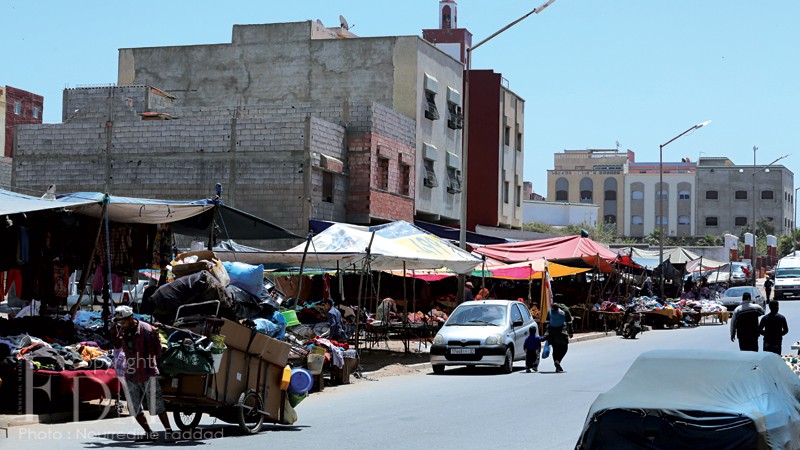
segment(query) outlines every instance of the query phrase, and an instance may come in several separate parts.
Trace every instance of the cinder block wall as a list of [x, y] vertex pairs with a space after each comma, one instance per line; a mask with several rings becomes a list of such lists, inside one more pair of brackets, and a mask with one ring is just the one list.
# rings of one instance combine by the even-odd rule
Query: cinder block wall
[[[288, 229], [303, 237], [307, 231], [309, 218], [339, 221], [348, 221], [348, 200], [353, 172], [346, 164], [342, 171], [334, 175], [334, 203], [322, 202], [322, 174], [320, 154], [348, 162], [346, 146], [351, 136], [365, 136], [371, 141], [369, 154], [375, 153], [378, 143], [396, 152], [394, 169], [400, 152], [413, 159], [415, 132], [414, 121], [376, 103], [303, 104], [292, 107], [268, 106], [173, 107], [167, 101], [160, 107], [178, 120], [141, 120], [139, 114], [148, 108], [149, 87], [135, 86], [115, 92], [107, 88], [70, 90], [64, 99], [81, 111], [65, 123], [21, 127], [18, 137], [12, 184], [18, 187], [43, 191], [51, 184], [57, 184], [57, 192], [97, 191], [126, 196], [183, 200], [212, 197], [215, 183], [223, 184], [223, 201]], [[413, 186], [409, 197], [384, 192], [373, 200], [379, 218], [413, 220]], [[288, 248], [292, 242], [248, 242], [266, 248]], [[369, 223], [371, 203], [367, 195], [362, 223]], [[371, 162], [364, 167], [368, 190], [373, 169]], [[109, 107], [114, 110], [113, 121], [108, 120]]]

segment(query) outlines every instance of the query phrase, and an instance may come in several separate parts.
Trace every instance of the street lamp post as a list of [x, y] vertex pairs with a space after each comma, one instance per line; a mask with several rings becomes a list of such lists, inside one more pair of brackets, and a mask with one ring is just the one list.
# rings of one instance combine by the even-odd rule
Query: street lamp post
[[[553, 3], [556, 0], [547, 0], [546, 2], [510, 23], [476, 44], [466, 49], [466, 71], [464, 77], [464, 88], [465, 94], [463, 112], [464, 118], [462, 136], [462, 171], [460, 229], [459, 238], [460, 244], [460, 248], [466, 249], [467, 205], [468, 175], [468, 139], [469, 121], [470, 85], [469, 81], [472, 59], [472, 52], [482, 45], [515, 25], [533, 14], [538, 14]], [[459, 276], [458, 298], [463, 300], [463, 294], [465, 277]]]
[[755, 146], [753, 148], [754, 155], [752, 179], [752, 227], [753, 235], [753, 247], [751, 253], [751, 258], [753, 269], [753, 276], [752, 285], [756, 287], [757, 269], [757, 232], [756, 203], [757, 199], [756, 194], [757, 194], [756, 185], [756, 175], [761, 172], [769, 172], [769, 167], [781, 160], [789, 156], [788, 154], [782, 156], [776, 159], [761, 169], [756, 170], [756, 153], [759, 147]]
[[793, 256], [797, 249], [796, 235], [797, 225], [797, 198], [798, 190], [800, 190], [800, 186], [794, 190], [794, 218], [791, 230], [792, 234], [793, 242], [792, 252], [793, 250]]
[[664, 195], [663, 190], [663, 148], [679, 138], [695, 130], [704, 127], [712, 122], [708, 120], [693, 126], [663, 144], [659, 146], [659, 184], [658, 188], [659, 210], [659, 264], [661, 265], [660, 284], [660, 290], [659, 295], [664, 298], [664, 269], [663, 265], [664, 259], [664, 252], [663, 248], [664, 238], [664, 222], [665, 222], [663, 206]]

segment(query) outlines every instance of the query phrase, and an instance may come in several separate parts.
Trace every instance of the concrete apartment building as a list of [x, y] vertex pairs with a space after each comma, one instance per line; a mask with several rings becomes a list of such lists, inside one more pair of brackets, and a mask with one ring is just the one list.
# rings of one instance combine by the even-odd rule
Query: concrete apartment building
[[[469, 81], [468, 147], [468, 165], [467, 208], [466, 221], [468, 230], [475, 230], [478, 225], [493, 227], [521, 229], [522, 223], [524, 132], [524, 100], [509, 89], [508, 82], [502, 75], [491, 70], [470, 70]], [[457, 27], [457, 3], [453, 0], [440, 0], [439, 5], [439, 29], [423, 29], [423, 38], [438, 48], [466, 65], [467, 50], [472, 44], [472, 34], [466, 29]], [[455, 101], [447, 104], [455, 110], [448, 110], [448, 117], [462, 118], [462, 110]], [[455, 125], [460, 128], [460, 122]]]
[[[309, 218], [367, 223], [371, 220], [413, 219], [413, 178], [415, 126], [412, 120], [376, 103], [308, 104], [297, 103], [292, 107], [256, 105], [248, 106], [174, 107], [172, 94], [147, 86], [131, 86], [67, 89], [64, 94], [65, 110], [73, 113], [60, 124], [22, 127], [17, 140], [17, 151], [14, 163], [16, 186], [42, 189], [41, 185], [56, 184], [59, 192], [97, 190], [122, 195], [176, 199], [193, 199], [212, 196], [214, 183], [223, 184], [223, 200], [302, 235], [307, 232]], [[396, 170], [381, 180], [373, 168], [381, 165], [370, 154], [378, 154], [395, 164], [406, 163], [411, 170]], [[270, 248], [286, 248], [287, 242], [264, 242], [256, 244]], [[409, 175], [408, 185], [403, 186], [397, 174]], [[391, 196], [388, 200], [376, 201], [375, 196]], [[363, 184], [352, 189], [353, 180]]]
[[[755, 196], [755, 220], [768, 219], [775, 223], [775, 234], [789, 234], [794, 226], [794, 204], [793, 173], [781, 165], [760, 166], [736, 165], [726, 157], [705, 157], [694, 163], [687, 158], [679, 162], [635, 162], [634, 151], [589, 150], [568, 150], [554, 155], [555, 169], [548, 171], [548, 201], [595, 204], [600, 205], [599, 215], [605, 224], [616, 223], [619, 236], [644, 237], [663, 226], [666, 236], [675, 237], [702, 236], [708, 234], [720, 236], [726, 233], [738, 234], [751, 223]], [[659, 189], [659, 181], [663, 177], [664, 186]], [[663, 220], [659, 211], [663, 201]]]
[[65, 90], [63, 124], [25, 127], [17, 146], [19, 161], [14, 161], [16, 186], [42, 190], [55, 182], [59, 191], [102, 190], [116, 194], [182, 199], [211, 196], [215, 182], [224, 184], [223, 200], [303, 235], [311, 218], [362, 223], [420, 219], [434, 222], [457, 223], [460, 213], [461, 129], [448, 127], [450, 102], [460, 108], [461, 64], [417, 36], [358, 38], [342, 28], [326, 29], [318, 22], [299, 23], [234, 26], [232, 44], [207, 45], [119, 50], [119, 85]]
[[624, 188], [624, 177], [628, 163], [635, 161], [635, 155], [633, 151], [621, 152], [617, 149], [588, 149], [584, 150], [565, 150], [561, 153], [554, 154], [554, 170], [548, 170], [547, 183], [547, 201], [593, 204], [600, 205], [598, 222], [616, 227], [616, 234], [623, 234], [623, 220], [622, 222], [624, 199], [620, 197]]
[[[658, 162], [630, 162], [624, 178], [624, 193], [621, 199], [624, 211], [623, 218], [623, 236], [643, 237], [660, 228], [662, 223], [661, 209], [663, 206], [663, 228], [666, 236], [677, 237], [687, 237], [696, 235], [696, 215], [695, 174], [696, 164], [691, 162], [667, 162], [660, 166]], [[660, 178], [663, 178], [663, 188], [659, 189]], [[659, 171], [663, 166], [663, 174]]]
[[[176, 104], [182, 107], [200, 107], [268, 105], [292, 106], [354, 102], [376, 103], [412, 120], [415, 124], [414, 161], [394, 154], [405, 153], [386, 144], [372, 143], [367, 162], [371, 170], [369, 178], [385, 186], [387, 178], [414, 176], [401, 189], [412, 197], [415, 205], [414, 217], [431, 222], [457, 224], [461, 213], [460, 190], [461, 130], [448, 126], [448, 112], [451, 107], [461, 108], [462, 64], [417, 36], [359, 38], [344, 28], [326, 28], [319, 22], [305, 22], [257, 25], [234, 25], [231, 44], [223, 44], [121, 49], [119, 53], [118, 82], [120, 86], [142, 84], [155, 86], [177, 96]], [[394, 196], [373, 196], [362, 198], [373, 209], [391, 209]], [[351, 179], [350, 188], [367, 192], [367, 182]], [[350, 176], [364, 175], [351, 170]], [[386, 220], [402, 217], [381, 217]]]
[[774, 223], [776, 236], [790, 234], [795, 225], [794, 220], [794, 189], [793, 172], [781, 165], [736, 165], [726, 157], [705, 157], [699, 159], [697, 166], [697, 235], [709, 234], [718, 235], [728, 232], [738, 235], [741, 230], [750, 226], [755, 217], [756, 222], [766, 218]]
[[7, 188], [12, 182], [12, 163], [15, 129], [16, 125], [42, 124], [43, 108], [43, 96], [9, 86], [0, 86], [0, 141], [3, 146], [3, 151], [0, 157], [0, 187]]

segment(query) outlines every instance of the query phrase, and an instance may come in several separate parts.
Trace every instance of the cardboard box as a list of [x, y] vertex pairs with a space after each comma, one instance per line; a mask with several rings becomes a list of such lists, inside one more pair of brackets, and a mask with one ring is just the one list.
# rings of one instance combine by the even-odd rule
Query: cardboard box
[[247, 351], [251, 343], [251, 338], [255, 339], [257, 332], [236, 322], [227, 319], [223, 319], [224, 321], [219, 334], [225, 336], [225, 343], [227, 347], [241, 351]]
[[269, 364], [258, 357], [248, 356], [243, 352], [229, 347], [223, 355], [219, 370], [216, 374], [214, 380], [209, 387], [207, 397], [228, 405], [236, 403], [240, 395], [248, 389], [256, 389], [263, 397], [266, 387], [266, 382]]
[[260, 335], [266, 337], [261, 355], [262, 358], [270, 363], [282, 368], [286, 366], [291, 346], [289, 343], [275, 339], [264, 335]]
[[257, 356], [273, 364], [283, 367], [287, 364], [291, 345], [285, 342], [277, 340], [225, 318], [219, 334], [225, 335], [225, 343], [228, 347]]
[[206, 395], [206, 387], [208, 379], [208, 374], [180, 374], [174, 377], [164, 377], [159, 380], [161, 384], [162, 393], [168, 395], [191, 396], [201, 397]]
[[265, 403], [265, 411], [276, 421], [283, 422], [282, 417], [280, 417], [281, 407], [284, 401], [285, 391], [280, 390], [280, 385], [284, 366], [277, 366], [269, 363], [269, 368], [267, 376], [267, 387]]

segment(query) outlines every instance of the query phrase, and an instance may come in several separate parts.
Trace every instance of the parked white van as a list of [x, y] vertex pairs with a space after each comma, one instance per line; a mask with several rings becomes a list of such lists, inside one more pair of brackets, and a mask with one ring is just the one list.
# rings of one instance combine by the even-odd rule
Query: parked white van
[[780, 300], [788, 298], [800, 297], [800, 257], [784, 257], [779, 260], [775, 268], [774, 281], [774, 300]]

